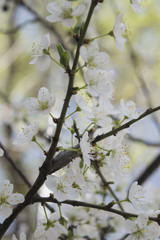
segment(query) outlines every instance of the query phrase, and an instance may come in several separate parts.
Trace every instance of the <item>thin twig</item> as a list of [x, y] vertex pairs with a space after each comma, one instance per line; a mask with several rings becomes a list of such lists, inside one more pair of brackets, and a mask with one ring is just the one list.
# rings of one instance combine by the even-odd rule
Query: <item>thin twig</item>
[[[111, 208], [106, 205], [102, 205], [94, 204], [86, 202], [80, 201], [71, 200], [67, 200], [60, 202], [56, 199], [51, 197], [45, 198], [47, 197], [42, 198], [44, 197], [36, 198], [38, 197], [34, 198], [33, 199], [32, 203], [41, 202], [41, 203], [46, 202], [50, 202], [60, 204], [65, 204], [70, 205], [74, 207], [81, 207], [79, 206], [90, 208], [97, 209], [113, 213], [123, 216], [125, 219], [132, 218], [136, 218], [139, 216], [136, 214], [130, 213], [128, 212], [120, 211], [116, 209]], [[158, 223], [159, 225], [160, 221], [160, 218], [156, 217], [149, 217], [149, 219]]]
[[138, 185], [139, 183], [140, 185], [144, 183], [152, 174], [158, 167], [160, 164], [160, 153], [152, 162], [140, 175], [135, 181], [138, 181]]
[[96, 164], [96, 160], [95, 162], [93, 159], [92, 164], [94, 167], [97, 173], [101, 179], [104, 185], [109, 191], [110, 193], [118, 203], [117, 203], [119, 207], [121, 210], [121, 211], [125, 211], [124, 210], [122, 206], [120, 202], [119, 204], [119, 199], [118, 198], [108, 183], [100, 170], [98, 165]]
[[[32, 187], [32, 185], [27, 178], [23, 173], [19, 167], [17, 167], [17, 165], [8, 153], [6, 149], [2, 143], [0, 141], [0, 146], [3, 150], [4, 152], [4, 156], [6, 159], [10, 164], [17, 174], [19, 175], [26, 185], [27, 186], [30, 188]], [[54, 212], [54, 209], [50, 206], [47, 204], [44, 205], [52, 212]], [[36, 196], [38, 197], [39, 195], [37, 194]]]
[[154, 108], [150, 108], [148, 109], [142, 114], [138, 117], [139, 118], [133, 119], [131, 120], [117, 128], [116, 128], [111, 131], [101, 135], [99, 135], [90, 143], [95, 144], [97, 142], [98, 142], [110, 136], [115, 135], [120, 131], [124, 129], [128, 128], [133, 124], [137, 122], [147, 116], [159, 110], [160, 110], [160, 106]]

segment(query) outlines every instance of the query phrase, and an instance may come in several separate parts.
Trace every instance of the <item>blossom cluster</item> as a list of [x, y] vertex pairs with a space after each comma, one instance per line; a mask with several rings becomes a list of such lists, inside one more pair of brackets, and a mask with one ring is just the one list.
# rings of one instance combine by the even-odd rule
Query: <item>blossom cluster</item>
[[[62, 130], [65, 136], [60, 135], [56, 152], [57, 155], [64, 150], [77, 153], [75, 159], [66, 166], [51, 174], [45, 176], [45, 186], [50, 194], [50, 200], [54, 200], [60, 209], [49, 215], [43, 203], [44, 214], [44, 218], [38, 219], [37, 227], [33, 234], [34, 239], [42, 239], [46, 240], [57, 239], [73, 239], [77, 240], [90, 239], [109, 239], [146, 240], [144, 239], [156, 240], [160, 234], [160, 229], [158, 225], [152, 217], [158, 217], [159, 211], [153, 208], [149, 195], [145, 189], [136, 182], [132, 183], [127, 194], [118, 190], [123, 187], [123, 181], [128, 181], [128, 174], [130, 170], [130, 157], [128, 152], [129, 146], [126, 137], [130, 130], [120, 131], [96, 142], [92, 141], [97, 137], [109, 132], [120, 127], [130, 120], [137, 119], [143, 112], [132, 100], [128, 101], [121, 99], [119, 103], [115, 106], [113, 98], [114, 92], [114, 83], [116, 80], [116, 74], [111, 65], [110, 57], [108, 53], [101, 51], [98, 40], [99, 37], [91, 38], [86, 38], [78, 49], [79, 59], [79, 65], [73, 72], [70, 66], [70, 53], [60, 45], [56, 46], [60, 57], [59, 62], [51, 56], [51, 43], [50, 36], [48, 33], [43, 36], [39, 45], [33, 44], [33, 58], [30, 64], [35, 64], [36, 68], [41, 71], [45, 71], [51, 66], [52, 61], [61, 67], [70, 76], [80, 71], [84, 85], [82, 88], [78, 87], [73, 88], [72, 99], [76, 110], [61, 119], [63, 123]], [[59, 0], [47, 4], [46, 8], [50, 15], [46, 16], [46, 20], [51, 23], [61, 22], [63, 26], [68, 28], [73, 27], [72, 32], [76, 31], [77, 35], [75, 39], [79, 41], [79, 35], [83, 30], [84, 24], [77, 22], [83, 19], [88, 9], [88, 5], [86, 1], [75, 1]], [[45, 87], [41, 87], [38, 93], [38, 97], [30, 97], [24, 100], [25, 116], [28, 120], [28, 115], [33, 116], [40, 116], [45, 115], [53, 120], [52, 124], [58, 124], [59, 119], [54, 118], [53, 114], [56, 99], [55, 95]], [[21, 204], [25, 201], [24, 195], [17, 193], [13, 193], [13, 186], [8, 179], [0, 183], [0, 216], [6, 218], [12, 214], [12, 205]], [[24, 144], [32, 142], [37, 143], [46, 155], [48, 154], [37, 141], [36, 137], [38, 134], [39, 124], [37, 121], [29, 123], [18, 132], [15, 144]], [[125, 47], [127, 28], [123, 20], [123, 15], [121, 12], [116, 18], [112, 30], [107, 34], [113, 37], [118, 50], [123, 51]], [[110, 212], [106, 215], [96, 209], [88, 208], [80, 208], [76, 211], [71, 207], [61, 209], [62, 203], [71, 203], [71, 199], [76, 202], [81, 201], [85, 207], [85, 202], [91, 202], [92, 206], [97, 203], [99, 207], [105, 206], [109, 209], [115, 206], [115, 214], [119, 205], [122, 211], [122, 216], [116, 216]], [[135, 12], [141, 12], [140, 0], [130, 0], [131, 6]], [[26, 234], [22, 232], [19, 236], [19, 240], [27, 240]], [[2, 157], [5, 151], [0, 148], [0, 157]], [[12, 240], [17, 240], [16, 235], [12, 235]], [[109, 185], [113, 184], [114, 192]], [[125, 220], [125, 212], [128, 214]], [[107, 181], [103, 180], [106, 176]]]

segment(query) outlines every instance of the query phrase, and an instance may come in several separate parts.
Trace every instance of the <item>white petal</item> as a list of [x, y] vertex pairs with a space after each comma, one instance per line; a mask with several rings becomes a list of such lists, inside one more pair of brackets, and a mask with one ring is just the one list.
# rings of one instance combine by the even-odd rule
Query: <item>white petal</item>
[[0, 206], [0, 216], [4, 218], [5, 218], [9, 217], [12, 213], [12, 206], [8, 204], [4, 204]]
[[80, 49], [80, 54], [84, 61], [87, 62], [88, 60], [88, 54], [87, 50], [85, 46], [82, 46]]
[[18, 240], [15, 235], [14, 233], [12, 236], [12, 240]]
[[137, 228], [135, 222], [130, 220], [126, 220], [125, 223], [127, 230], [127, 232], [132, 233], [132, 232], [136, 232]]
[[128, 41], [124, 38], [119, 36], [120, 37], [115, 39], [115, 40], [117, 48], [121, 51], [123, 51], [125, 46], [125, 42]]
[[23, 232], [21, 233], [20, 234], [20, 240], [26, 240], [26, 236]]
[[157, 239], [160, 233], [160, 229], [159, 225], [155, 222], [152, 222], [147, 226], [146, 231], [146, 238], [150, 239], [148, 240], [153, 240]]
[[38, 124], [39, 123], [35, 122], [34, 123], [29, 125], [24, 128], [23, 128], [19, 131], [17, 135], [18, 135], [18, 137], [14, 142], [14, 144], [19, 144], [28, 142], [32, 140], [33, 136], [35, 136], [37, 134], [38, 130]]
[[54, 180], [55, 178], [59, 178], [58, 177], [50, 175], [48, 175], [46, 180], [45, 183], [46, 187], [50, 190], [53, 191], [55, 189], [55, 185]]
[[51, 14], [55, 14], [57, 12], [59, 15], [61, 13], [62, 15], [62, 10], [60, 6], [55, 2], [50, 2], [52, 3], [48, 3], [46, 9], [47, 7], [47, 9]]
[[148, 221], [148, 215], [144, 213], [142, 213], [138, 216], [137, 221], [137, 223], [139, 227], [139, 228], [144, 229], [142, 228], [146, 228]]
[[54, 14], [56, 15], [50, 15], [46, 17], [46, 20], [50, 22], [57, 22], [62, 20], [62, 17], [58, 15]]
[[31, 97], [31, 98], [26, 99], [24, 103], [24, 105], [28, 110], [30, 114], [35, 113], [40, 110], [40, 106], [37, 98], [35, 98]]
[[38, 57], [34, 58], [33, 60], [31, 60], [29, 64], [36, 64]]
[[74, 18], [66, 18], [68, 19], [63, 19], [62, 22], [63, 26], [68, 27], [73, 27], [71, 26], [75, 25], [76, 21]]
[[4, 152], [2, 148], [0, 148], [0, 156], [1, 158], [4, 154]]
[[43, 49], [47, 49], [47, 51], [50, 46], [50, 38], [49, 34], [45, 34], [42, 39], [42, 47]]
[[14, 205], [24, 202], [24, 196], [22, 194], [16, 193], [14, 193], [10, 195], [8, 199], [8, 202], [12, 205]]
[[94, 60], [99, 66], [103, 66], [103, 64], [109, 61], [109, 55], [107, 53], [103, 52], [99, 52], [97, 55], [96, 57], [95, 55], [95, 60]]
[[39, 101], [44, 102], [44, 103], [49, 101], [50, 99], [50, 95], [48, 89], [44, 87], [40, 88], [38, 95], [38, 97]]
[[126, 236], [128, 237], [124, 239], [126, 240], [137, 240], [135, 237], [135, 235], [130, 234], [132, 235]]
[[41, 71], [46, 71], [50, 66], [51, 60], [49, 56], [48, 55], [45, 55], [38, 57], [36, 63], [36, 68]]
[[50, 220], [52, 221], [54, 221], [57, 220], [55, 221], [59, 220], [60, 216], [58, 212], [55, 212], [50, 215]]
[[4, 195], [7, 196], [11, 195], [13, 191], [13, 187], [14, 187], [12, 183], [11, 185], [9, 180], [4, 180], [2, 184], [0, 186], [0, 191], [1, 195], [2, 193], [6, 194]]
[[70, 9], [71, 9], [72, 5], [72, 1], [70, 1], [62, 0], [61, 5], [61, 7], [67, 11]]
[[73, 9], [72, 16], [80, 16], [84, 14], [86, 10], [86, 6], [83, 4], [81, 4], [79, 5], [74, 8]]
[[45, 240], [46, 239], [45, 236], [45, 231], [44, 226], [38, 226], [34, 233], [34, 237], [37, 238], [44, 240], [43, 239]]

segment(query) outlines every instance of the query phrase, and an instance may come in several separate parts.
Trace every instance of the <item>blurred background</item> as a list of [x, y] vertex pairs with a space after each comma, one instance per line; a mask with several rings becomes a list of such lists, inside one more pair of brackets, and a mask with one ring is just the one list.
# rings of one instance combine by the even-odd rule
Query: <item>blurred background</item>
[[[72, 37], [71, 29], [64, 28], [61, 23], [50, 24], [44, 19], [48, 15], [46, 7], [48, 0], [28, 0], [23, 1], [11, 0], [0, 0], [0, 140], [7, 150], [9, 154], [27, 177], [33, 183], [38, 173], [38, 169], [41, 165], [44, 159], [43, 152], [33, 143], [18, 146], [13, 144], [17, 132], [20, 127], [29, 122], [37, 120], [35, 116], [28, 117], [26, 109], [24, 107], [24, 100], [29, 97], [37, 97], [39, 88], [44, 87], [48, 88], [51, 94], [56, 95], [56, 105], [53, 111], [55, 117], [58, 117], [62, 106], [68, 81], [67, 75], [53, 62], [48, 71], [42, 72], [38, 71], [35, 66], [28, 63], [32, 60], [32, 48], [33, 42], [40, 42], [41, 38], [44, 34], [49, 33], [51, 40], [51, 53], [54, 58], [58, 60], [56, 46], [59, 42], [73, 54], [75, 50], [76, 44]], [[98, 40], [101, 51], [106, 51], [110, 56], [110, 61], [109, 68], [113, 69], [116, 73], [116, 77], [113, 103], [118, 106], [122, 97], [126, 101], [133, 100], [139, 108], [146, 109], [160, 105], [160, 9], [160, 0], [150, 0], [142, 2], [142, 14], [137, 14], [132, 10], [129, 0], [105, 0], [102, 8], [100, 3], [92, 19], [90, 27], [88, 30], [88, 37], [93, 37], [104, 34], [112, 30], [116, 16], [120, 13], [123, 13], [127, 31], [126, 35], [127, 41], [124, 52], [120, 52], [116, 47], [113, 37], [108, 36]], [[158, 198], [157, 193], [160, 189], [159, 183], [160, 170], [159, 166], [160, 158], [160, 113], [158, 112], [140, 121], [130, 128], [130, 134], [127, 139], [130, 142], [129, 153], [131, 160], [131, 179], [138, 179], [139, 175], [146, 169], [150, 163], [157, 162], [151, 175], [141, 182], [150, 188], [153, 196]], [[0, 180], [9, 179], [15, 186], [15, 190], [24, 194], [27, 192], [28, 188], [13, 169], [4, 156], [0, 160]], [[18, 232], [22, 230], [27, 231], [28, 226], [24, 223], [31, 222], [33, 227], [36, 221], [36, 214], [33, 214], [33, 207], [29, 207], [19, 217], [8, 233], [9, 238], [11, 233]], [[46, 136], [50, 136], [56, 127], [47, 116], [43, 116], [38, 119], [40, 126], [40, 132]], [[76, 75], [75, 86], [83, 86], [84, 83], [80, 75]], [[49, 141], [38, 137], [42, 145], [49, 146]], [[35, 229], [29, 229], [30, 233]], [[85, 19], [84, 15], [80, 21]], [[160, 202], [157, 201], [159, 208]]]

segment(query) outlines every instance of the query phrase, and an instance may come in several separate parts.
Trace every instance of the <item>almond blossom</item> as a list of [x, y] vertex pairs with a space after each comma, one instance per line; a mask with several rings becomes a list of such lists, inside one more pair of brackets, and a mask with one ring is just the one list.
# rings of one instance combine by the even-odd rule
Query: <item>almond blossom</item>
[[122, 51], [124, 50], [125, 42], [127, 41], [123, 36], [126, 30], [126, 27], [122, 20], [123, 18], [123, 14], [119, 14], [121, 15], [118, 15], [115, 21], [114, 25], [113, 32], [115, 39], [116, 45], [119, 50]]
[[24, 202], [24, 196], [22, 194], [16, 193], [12, 193], [14, 187], [12, 183], [11, 185], [9, 180], [4, 180], [0, 185], [0, 215], [5, 218], [12, 214], [12, 205], [15, 205]]
[[150, 221], [148, 220], [148, 216], [145, 214], [140, 214], [137, 219], [138, 220], [133, 221], [129, 220], [126, 220], [126, 226], [128, 233], [129, 231], [129, 236], [126, 238], [124, 239], [129, 240], [148, 240], [146, 239], [152, 240], [156, 240], [158, 237], [160, 233], [160, 229], [157, 223], [152, 221]]
[[43, 87], [39, 89], [38, 98], [31, 97], [25, 100], [24, 105], [28, 110], [28, 113], [30, 114], [45, 113], [43, 114], [49, 113], [50, 110], [53, 105], [54, 105], [55, 101], [55, 97], [53, 96], [51, 97], [47, 88]]
[[59, 213], [55, 212], [50, 215], [49, 219], [45, 220], [41, 220], [37, 227], [36, 231], [34, 233], [34, 238], [36, 239], [52, 240], [52, 239], [56, 240], [58, 239], [60, 235], [65, 234], [69, 233], [68, 232], [66, 228], [57, 221], [60, 219]]
[[41, 71], [44, 71], [48, 69], [50, 65], [51, 60], [49, 56], [50, 55], [45, 54], [44, 51], [45, 50], [49, 51], [50, 45], [50, 39], [49, 34], [45, 34], [42, 38], [42, 39], [39, 45], [35, 45], [37, 44], [33, 43], [33, 53], [32, 57], [35, 58], [29, 63], [32, 64], [36, 64], [36, 68]]
[[46, 17], [46, 19], [50, 22], [57, 22], [61, 21], [64, 26], [67, 27], [72, 27], [74, 24], [75, 26], [76, 21], [73, 17], [77, 16], [78, 17], [82, 15], [83, 15], [86, 10], [86, 8], [85, 4], [80, 4], [73, 8], [72, 7], [72, 1], [61, 0], [60, 4], [59, 4], [55, 2], [50, 2], [52, 3], [47, 4], [47, 10], [52, 14]]
[[130, 0], [132, 9], [136, 12], [137, 12], [141, 13], [142, 12], [140, 3], [139, 2], [145, 1], [143, 0]]

